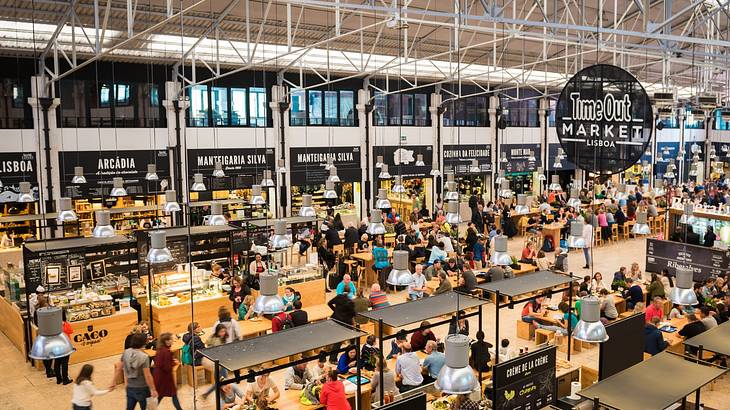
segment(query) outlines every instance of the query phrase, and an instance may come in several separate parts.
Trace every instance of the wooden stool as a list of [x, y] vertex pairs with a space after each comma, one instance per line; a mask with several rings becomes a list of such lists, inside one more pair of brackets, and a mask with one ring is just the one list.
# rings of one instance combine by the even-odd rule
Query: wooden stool
[[532, 324], [525, 322], [521, 320], [517, 320], [516, 328], [516, 332], [517, 337], [526, 340], [531, 340], [534, 338], [535, 330]]
[[366, 271], [364, 266], [357, 265], [356, 269], [357, 273], [357, 277], [356, 288], [362, 290], [364, 290], [363, 285], [367, 285]]
[[[213, 372], [203, 366], [194, 366], [194, 372], [193, 370], [193, 366], [185, 365], [186, 377], [186, 382], [189, 386], [194, 387], [199, 384], [203, 384], [212, 383], [213, 381]], [[201, 382], [201, 376], [202, 378], [202, 383]]]
[[599, 228], [595, 230], [595, 244], [596, 246], [600, 246], [603, 245], [602, 231], [599, 226]]
[[[568, 345], [567, 340], [568, 342], [567, 336], [561, 336], [559, 337], [555, 337], [556, 343], [558, 350], [564, 353], [567, 353], [567, 347]], [[580, 341], [573, 339], [571, 341], [571, 354], [581, 351], [582, 346]]]
[[615, 242], [618, 242], [619, 238], [619, 234], [618, 225], [614, 223], [614, 224], [611, 225], [611, 240]]
[[356, 269], [360, 263], [356, 260], [350, 259], [348, 259], [344, 261], [344, 262], [347, 267], [347, 271], [351, 273], [356, 273]]
[[624, 223], [621, 227], [622, 231], [621, 232], [623, 239], [627, 240], [628, 239], [630, 238], [630, 231], [628, 223]]
[[535, 344], [538, 345], [545, 343], [553, 339], [556, 333], [552, 330], [544, 329], [539, 328], [535, 330]]

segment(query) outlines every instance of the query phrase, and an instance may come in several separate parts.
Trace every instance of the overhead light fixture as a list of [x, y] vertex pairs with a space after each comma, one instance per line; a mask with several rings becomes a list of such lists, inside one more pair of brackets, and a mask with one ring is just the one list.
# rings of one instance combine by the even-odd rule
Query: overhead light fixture
[[336, 199], [338, 196], [336, 191], [335, 190], [335, 183], [332, 181], [329, 180], [325, 181], [325, 188], [324, 193], [323, 195], [325, 199]]
[[253, 306], [253, 311], [260, 315], [273, 315], [284, 311], [284, 306], [282, 300], [278, 295], [278, 276], [276, 272], [265, 271], [259, 275], [259, 284], [260, 286], [259, 295], [256, 299]]
[[260, 185], [252, 185], [252, 195], [249, 201], [250, 206], [251, 205], [262, 205], [266, 204], [266, 202], [262, 195], [262, 190]]
[[721, 151], [725, 153], [729, 152], [730, 148], [729, 149], [728, 145], [723, 144], [721, 147]]
[[694, 223], [695, 222], [695, 218], [693, 215], [694, 205], [690, 202], [686, 202], [684, 205], [684, 212], [681, 216], [679, 222], [681, 224], [685, 224], [690, 225]]
[[37, 322], [37, 335], [28, 354], [29, 357], [36, 360], [53, 360], [63, 358], [72, 354], [75, 350], [69, 338], [63, 331], [63, 313], [60, 307], [49, 306], [40, 308], [36, 310]]
[[662, 179], [658, 179], [654, 181], [654, 185], [653, 190], [655, 196], [661, 196], [665, 195], [666, 192], [664, 188], [664, 182]]
[[424, 158], [423, 154], [418, 154], [417, 153], [416, 158], [415, 166], [425, 166]]
[[386, 189], [380, 188], [378, 191], [377, 200], [375, 206], [378, 209], [384, 210], [393, 208], [388, 198], [387, 191]]
[[579, 248], [581, 249], [587, 247], [586, 241], [583, 236], [584, 226], [584, 222], [580, 220], [573, 220], [570, 225], [570, 231], [567, 242], [568, 248]]
[[701, 146], [695, 143], [693, 143], [690, 147], [692, 153], [695, 154], [700, 154], [702, 153]]
[[218, 161], [217, 160], [214, 164], [214, 169], [212, 173], [212, 176], [216, 178], [222, 178], [226, 176], [224, 171], [222, 162]]
[[431, 176], [436, 177], [441, 176], [441, 173], [438, 168], [435, 168], [431, 170], [430, 173]]
[[391, 178], [391, 174], [388, 171], [388, 165], [386, 164], [382, 164], [380, 173], [379, 174], [379, 178], [382, 179], [389, 179]]
[[113, 228], [110, 223], [110, 212], [107, 210], [97, 210], [93, 213], [95, 213], [96, 224], [92, 231], [92, 237], [99, 238], [104, 238], [111, 237], [115, 236], [115, 232]]
[[206, 221], [206, 225], [211, 226], [224, 226], [228, 224], [227, 219], [223, 216], [222, 205], [220, 202], [212, 202], [210, 206], [210, 214]]
[[334, 166], [334, 160], [332, 157], [328, 157], [324, 169], [328, 171]]
[[285, 220], [276, 220], [274, 223], [274, 235], [271, 240], [271, 244], [274, 249], [280, 249], [287, 248], [292, 245], [291, 239], [287, 233], [287, 224]]
[[74, 210], [73, 211], [72, 199], [67, 197], [63, 197], [59, 199], [59, 211], [56, 220], [60, 223], [70, 222], [78, 220], [78, 217]]
[[626, 192], [626, 185], [624, 184], [618, 184], [614, 197], [614, 199], [618, 201], [623, 200], [628, 200], [628, 195]]
[[84, 168], [81, 166], [77, 166], [75, 167], [74, 168], [74, 175], [71, 182], [74, 184], [83, 184], [87, 183], [87, 181], [84, 175]]
[[459, 202], [455, 201], [447, 201], [447, 212], [445, 218], [446, 222], [453, 226], [453, 225], [457, 225], [462, 222], [459, 211]]
[[686, 156], [686, 151], [682, 148], [681, 147], [678, 151], [677, 156], [677, 161], [683, 161], [684, 159], [685, 154]]
[[636, 222], [632, 228], [631, 232], [636, 235], [648, 235], [652, 232], [647, 222], [647, 212], [638, 212], [636, 215]]
[[580, 209], [580, 208], [582, 204], [580, 198], [579, 199], [580, 189], [578, 188], [571, 188], [570, 191], [570, 197], [567, 202], [568, 207], [572, 207], [577, 210]]
[[366, 233], [370, 235], [381, 235], [386, 233], [385, 227], [383, 223], [382, 215], [382, 211], [378, 209], [372, 209], [371, 214], [370, 221], [366, 229]]
[[698, 175], [697, 166], [694, 162], [690, 166], [690, 168], [688, 174], [690, 176], [695, 177]]
[[446, 185], [447, 192], [444, 196], [444, 200], [447, 201], [458, 201], [459, 199], [458, 184], [454, 181], [447, 181], [445, 185]]
[[497, 186], [501, 186], [502, 181], [505, 180], [505, 171], [503, 170], [499, 170], [497, 178], [495, 180], [495, 185]]
[[595, 296], [592, 295], [581, 298], [581, 307], [580, 318], [573, 332], [574, 339], [589, 343], [601, 343], [607, 341], [609, 337], [603, 324], [600, 320], [600, 300]]
[[644, 172], [649, 172], [651, 168], [651, 167], [648, 161], [646, 160], [645, 159], [642, 163], [642, 168]]
[[713, 160], [717, 159], [717, 156], [716, 151], [714, 147], [710, 148], [709, 157], [712, 161]]
[[22, 203], [28, 203], [35, 202], [36, 200], [31, 191], [31, 186], [30, 182], [24, 181], [19, 183], [19, 196], [17, 202]]
[[312, 195], [304, 194], [302, 197], [302, 205], [299, 209], [298, 215], [301, 217], [316, 217], [316, 212], [312, 206]]
[[399, 175], [394, 177], [394, 183], [391, 189], [392, 192], [401, 194], [406, 192], [406, 189], [402, 183], [402, 176]]
[[562, 167], [561, 159], [560, 157], [556, 157], [553, 166], [554, 169], [562, 169], [563, 165]]
[[495, 251], [491, 258], [491, 262], [496, 265], [504, 265], [504, 266], [512, 264], [512, 259], [507, 250], [508, 248], [508, 237], [504, 235], [499, 235], [494, 237], [495, 243]]
[[147, 262], [151, 264], [165, 264], [174, 262], [174, 258], [166, 244], [166, 231], [153, 231], [149, 233], [150, 239], [150, 247], [146, 257]]
[[693, 270], [677, 267], [674, 280], [675, 286], [670, 291], [669, 298], [673, 304], [692, 306], [699, 303], [693, 288]]
[[662, 150], [663, 155], [668, 156], [671, 154], [670, 149], [668, 145], [665, 145]]
[[285, 160], [283, 159], [278, 159], [277, 162], [277, 172], [281, 174], [286, 174], [287, 172], [285, 165]]
[[529, 214], [531, 210], [529, 205], [527, 204], [528, 200], [528, 196], [524, 194], [518, 194], [517, 197], [517, 204], [514, 211], [518, 215], [520, 215]]
[[538, 207], [538, 209], [540, 213], [553, 210], [552, 209], [552, 207], [549, 203], [545, 202], [542, 202]]
[[560, 184], [560, 179], [559, 175], [552, 175], [551, 178], [551, 182], [548, 187], [548, 190], [553, 191], [559, 192], [563, 190]]
[[153, 181], [159, 180], [159, 177], [156, 171], [156, 164], [148, 164], [147, 167], [147, 172], [144, 180]]
[[539, 181], [545, 181], [546, 179], [546, 178], [543, 167], [538, 167], [537, 172]]
[[376, 161], [375, 168], [381, 169], [384, 164], [383, 157], [384, 156], [380, 155], [376, 157]]
[[501, 184], [501, 186], [499, 192], [499, 196], [504, 199], [508, 199], [513, 197], [513, 192], [510, 187], [510, 181], [506, 179], [504, 179]]
[[693, 155], [691, 159], [692, 162], [696, 162], [700, 161], [700, 158], [698, 153], [693, 153]]
[[662, 152], [658, 152], [656, 158], [656, 162], [664, 162], [664, 160]]
[[206, 189], [205, 185], [203, 181], [203, 174], [201, 173], [196, 173], [194, 174], [193, 183], [190, 189], [192, 191], [198, 192], [202, 191], [206, 191]]
[[178, 212], [181, 210], [180, 204], [177, 201], [176, 194], [176, 190], [165, 190], [165, 199], [166, 201], [163, 207], [163, 212], [167, 213]]
[[531, 149], [530, 148], [529, 153], [528, 162], [536, 162], [536, 160], [535, 151]]
[[387, 278], [386, 283], [393, 286], [408, 286], [413, 282], [413, 278], [409, 268], [409, 255], [408, 251], [402, 250], [395, 250], [393, 253], [393, 267]]
[[481, 169], [479, 165], [479, 163], [477, 159], [473, 159], [472, 161], [471, 159], [471, 164], [469, 168], [469, 172], [472, 173], [481, 173]]
[[501, 155], [500, 162], [505, 163], [509, 162], [508, 161], [506, 152], [502, 152]]
[[272, 177], [272, 171], [267, 169], [263, 171], [263, 175], [261, 183], [262, 188], [263, 187], [273, 187], [276, 185], [275, 184]]
[[468, 336], [458, 333], [448, 335], [445, 340], [444, 344], [445, 354], [445, 362], [440, 371], [435, 382], [435, 388], [445, 394], [468, 394], [479, 390], [479, 382], [473, 370], [469, 365], [469, 351], [471, 340]]
[[329, 175], [328, 180], [334, 183], [339, 183], [340, 179], [337, 173], [337, 167], [333, 164], [329, 169]]

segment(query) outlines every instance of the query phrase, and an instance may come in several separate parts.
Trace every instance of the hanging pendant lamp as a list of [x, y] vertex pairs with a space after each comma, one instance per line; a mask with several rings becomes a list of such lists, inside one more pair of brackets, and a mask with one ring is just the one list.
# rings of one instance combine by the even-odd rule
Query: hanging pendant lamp
[[690, 225], [694, 223], [695, 221], [695, 217], [693, 216], [694, 206], [695, 205], [690, 202], [686, 202], [684, 205], [684, 212], [681, 216], [679, 222], [681, 224], [685, 224]]
[[338, 196], [336, 191], [335, 190], [335, 183], [332, 181], [329, 180], [325, 181], [325, 188], [324, 195], [323, 195], [325, 199], [336, 199]]
[[378, 191], [377, 199], [375, 207], [382, 210], [391, 209], [391, 204], [388, 198], [387, 191], [386, 189], [380, 188]]
[[156, 164], [148, 164], [147, 167], [147, 172], [144, 180], [153, 181], [159, 180], [159, 177], [156, 171]]
[[36, 309], [38, 333], [28, 353], [29, 357], [36, 360], [51, 360], [63, 358], [69, 356], [76, 350], [67, 335], [63, 331], [63, 310], [59, 307], [50, 306]]
[[404, 193], [407, 191], [402, 183], [402, 177], [399, 175], [394, 177], [394, 183], [391, 189], [393, 193]]
[[560, 184], [560, 179], [559, 175], [552, 175], [551, 178], [551, 182], [549, 186], [548, 185], [548, 190], [552, 191], [561, 192], [562, 188]]
[[84, 168], [81, 166], [78, 166], [74, 167], [74, 177], [73, 177], [71, 182], [74, 184], [83, 184], [87, 183], [87, 181], [84, 175]]
[[698, 304], [698, 300], [693, 288], [693, 270], [677, 267], [674, 280], [676, 285], [670, 290], [669, 299], [675, 304], [691, 306]]
[[537, 172], [539, 181], [545, 181], [546, 179], [546, 178], [543, 167], [538, 167]]
[[337, 167], [333, 164], [329, 169], [329, 175], [328, 180], [334, 183], [339, 183], [340, 179], [337, 173]]
[[104, 238], [111, 237], [115, 236], [115, 232], [114, 228], [110, 225], [110, 212], [107, 210], [97, 210], [93, 213], [95, 213], [96, 226], [92, 229], [92, 237], [99, 238]]
[[126, 190], [123, 185], [124, 181], [123, 178], [119, 177], [115, 177], [114, 179], [113, 177], [113, 187], [111, 191], [110, 192], [110, 196], [115, 197], [123, 197], [128, 195], [127, 191]]
[[445, 218], [446, 222], [453, 226], [453, 225], [457, 225], [462, 222], [461, 217], [459, 211], [459, 201], [447, 201], [447, 212]]
[[382, 164], [381, 169], [380, 167], [381, 171], [379, 174], [379, 178], [382, 179], [389, 179], [392, 177], [390, 173], [388, 171], [388, 165], [386, 164]]
[[446, 394], [468, 394], [479, 389], [479, 382], [473, 370], [469, 365], [469, 348], [471, 341], [468, 336], [461, 334], [449, 334], [445, 340], [445, 363], [442, 367], [435, 382], [435, 388]]
[[146, 257], [147, 262], [151, 264], [162, 264], [174, 262], [174, 259], [169, 249], [166, 245], [166, 231], [153, 231], [149, 233], [150, 239], [150, 247]]
[[261, 183], [262, 188], [263, 187], [273, 187], [276, 185], [275, 184], [272, 177], [272, 171], [267, 169], [263, 171], [263, 175]]
[[505, 179], [505, 172], [504, 170], [500, 170], [499, 169], [497, 178], [495, 180], [495, 185], [497, 186], [501, 186], [502, 181]]
[[299, 210], [298, 215], [302, 217], [312, 217], [316, 216], [316, 212], [312, 206], [312, 195], [304, 194], [302, 197], [302, 205]]
[[504, 199], [508, 199], [512, 198], [514, 193], [513, 192], [510, 187], [510, 181], [506, 178], [502, 181], [499, 192], [499, 196]]
[[250, 206], [251, 205], [262, 205], [266, 204], [266, 202], [262, 195], [262, 190], [260, 185], [252, 185], [252, 195], [249, 201]]
[[179, 212], [181, 209], [180, 205], [177, 201], [176, 196], [176, 190], [165, 190], [165, 199], [166, 201], [162, 211], [166, 213]]
[[385, 227], [383, 223], [382, 215], [382, 211], [378, 209], [372, 209], [371, 214], [370, 221], [367, 227], [366, 232], [370, 235], [381, 235], [386, 233]]
[[325, 165], [325, 170], [329, 171], [334, 165], [334, 160], [332, 157], [328, 157], [330, 158], [327, 158], [327, 162]]
[[59, 211], [56, 220], [60, 223], [70, 222], [78, 220], [78, 216], [73, 209], [72, 202], [71, 198], [65, 197], [59, 198]]
[[647, 223], [647, 212], [643, 211], [636, 214], [636, 222], [632, 228], [631, 232], [636, 235], [649, 235], [651, 232], [649, 225]]
[[289, 235], [287, 233], [287, 225], [286, 221], [282, 220], [276, 220], [274, 223], [274, 235], [271, 240], [271, 244], [274, 249], [281, 249], [286, 248], [292, 245], [292, 242]]
[[570, 225], [570, 231], [567, 242], [568, 248], [579, 248], [581, 249], [587, 246], [586, 242], [583, 236], [584, 226], [584, 222], [581, 220], [573, 220]]
[[278, 295], [278, 276], [276, 272], [271, 272], [265, 271], [259, 275], [260, 290], [259, 295], [256, 299], [253, 306], [254, 312], [260, 315], [273, 315], [284, 311], [284, 306], [282, 300]]
[[[454, 181], [447, 181], [445, 185], [447, 190], [446, 194], [444, 196], [444, 200], [447, 201], [458, 201], [459, 199], [458, 184]], [[452, 174], [447, 174], [450, 175]]]
[[581, 297], [581, 307], [580, 318], [573, 332], [574, 339], [589, 343], [601, 343], [607, 341], [609, 337], [603, 324], [600, 320], [600, 302], [598, 298], [594, 296]]
[[431, 170], [430, 173], [431, 176], [436, 177], [441, 176], [441, 173], [439, 169], [437, 168], [435, 168]]
[[423, 154], [418, 154], [417, 153], [416, 158], [415, 166], [425, 166], [424, 158]]
[[212, 176], [216, 178], [222, 178], [226, 176], [224, 171], [222, 162], [217, 160], [214, 164], [214, 169], [212, 173]]
[[531, 149], [530, 148], [529, 153], [528, 162], [536, 162], [537, 160], [536, 161], [535, 151]]
[[579, 196], [580, 191], [579, 188], [571, 188], [570, 191], [570, 197], [567, 202], [567, 205], [576, 209], [580, 209], [581, 205], [581, 202]]
[[19, 196], [17, 202], [22, 203], [28, 203], [35, 202], [36, 200], [31, 191], [31, 186], [30, 182], [23, 181], [19, 183]]
[[285, 165], [285, 160], [283, 159], [278, 159], [277, 162], [277, 172], [281, 174], [286, 174], [287, 172]]
[[226, 219], [223, 215], [222, 208], [222, 204], [219, 202], [212, 202], [210, 208], [210, 212], [211, 212], [206, 221], [206, 225], [211, 226], [223, 226], [228, 224]]
[[481, 171], [478, 160], [474, 159], [472, 161], [471, 159], [471, 164], [469, 168], [469, 172], [472, 173], [480, 173]]
[[190, 190], [195, 192], [206, 191], [206, 187], [203, 181], [203, 175], [200, 173], [195, 173], [194, 176], [193, 183], [191, 186]]
[[376, 161], [375, 168], [381, 169], [384, 164], [383, 157], [384, 156], [380, 155], [376, 157]]
[[500, 161], [503, 163], [507, 163], [508, 161], [506, 152], [502, 152]]
[[528, 196], [524, 194], [518, 194], [517, 197], [517, 204], [515, 208], [515, 213], [518, 215], [522, 215], [529, 214], [531, 210], [530, 206], [528, 204]]
[[507, 250], [508, 248], [508, 237], [504, 235], [499, 235], [495, 237], [495, 251], [491, 258], [491, 262], [496, 265], [512, 265], [512, 260]]
[[408, 286], [413, 282], [413, 278], [409, 268], [409, 255], [408, 251], [400, 250], [395, 250], [393, 253], [393, 267], [386, 281], [387, 284], [394, 286]]

